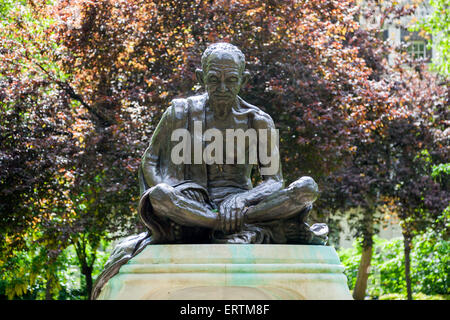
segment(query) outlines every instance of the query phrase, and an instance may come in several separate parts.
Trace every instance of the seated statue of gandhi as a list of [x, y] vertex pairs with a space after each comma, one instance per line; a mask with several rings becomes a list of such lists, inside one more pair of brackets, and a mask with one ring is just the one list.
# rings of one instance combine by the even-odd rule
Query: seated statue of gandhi
[[[318, 186], [311, 177], [302, 177], [285, 188], [279, 163], [278, 142], [272, 118], [267, 113], [241, 99], [238, 94], [249, 78], [249, 73], [245, 69], [245, 57], [237, 47], [227, 43], [216, 43], [206, 48], [201, 60], [202, 69], [196, 71], [197, 79], [206, 90], [204, 94], [187, 98], [173, 100], [163, 115], [143, 156], [139, 174], [141, 194], [138, 212], [149, 232], [127, 238], [115, 248], [102, 273], [97, 280], [91, 298], [96, 297], [107, 280], [117, 273], [120, 267], [149, 244], [237, 243], [254, 244], [268, 243], [289, 244], [326, 244], [328, 229], [325, 224], [307, 225], [306, 220], [318, 193]], [[251, 138], [249, 133], [242, 147], [227, 148], [235, 142], [233, 135], [231, 143], [216, 141], [221, 137], [230, 137], [229, 132], [259, 133]], [[254, 168], [259, 169], [262, 180], [256, 187], [252, 185], [251, 175]], [[189, 132], [181, 143], [174, 132]], [[182, 144], [182, 161], [175, 159]], [[213, 135], [215, 139], [208, 144], [208, 131]], [[205, 135], [199, 135], [194, 131], [199, 128], [205, 131]], [[237, 159], [243, 155], [244, 161]], [[225, 153], [226, 161], [222, 159]], [[266, 149], [266, 153], [260, 151]]]

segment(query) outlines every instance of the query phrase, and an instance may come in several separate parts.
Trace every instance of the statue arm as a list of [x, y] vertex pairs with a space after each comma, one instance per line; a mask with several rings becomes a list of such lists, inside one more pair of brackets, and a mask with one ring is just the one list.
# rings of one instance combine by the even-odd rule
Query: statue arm
[[178, 101], [174, 100], [164, 113], [153, 134], [149, 145], [142, 158], [139, 175], [141, 195], [151, 187], [163, 183], [168, 184], [178, 191], [189, 198], [205, 203], [209, 201], [208, 195], [206, 189], [191, 180], [181, 180], [167, 173], [170, 160], [171, 150], [169, 150], [171, 137], [174, 127], [174, 121], [176, 121], [176, 112], [180, 118], [184, 108], [183, 101]]
[[164, 113], [153, 134], [149, 145], [142, 158], [141, 165], [143, 179], [146, 185], [150, 187], [158, 184], [164, 182], [161, 172], [161, 155], [163, 148], [168, 148], [168, 135], [170, 132], [171, 123], [170, 119], [172, 114], [172, 106], [170, 106]]
[[[253, 120], [253, 126], [255, 130], [264, 129], [267, 133], [267, 148], [270, 149], [271, 161], [267, 164], [263, 164], [261, 161], [258, 146], [258, 157], [259, 167], [263, 181], [259, 185], [243, 194], [245, 198], [245, 202], [249, 205], [255, 204], [266, 198], [275, 192], [284, 188], [284, 183], [282, 175], [279, 152], [278, 141], [271, 141], [274, 139], [278, 139], [278, 136], [272, 136], [271, 129], [275, 130], [274, 122], [270, 116], [262, 112], [256, 114]], [[265, 168], [269, 174], [263, 174]]]

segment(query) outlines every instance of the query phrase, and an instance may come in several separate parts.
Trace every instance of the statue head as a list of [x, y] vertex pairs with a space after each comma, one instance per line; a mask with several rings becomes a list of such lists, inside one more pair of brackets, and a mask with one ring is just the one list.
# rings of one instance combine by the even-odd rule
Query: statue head
[[222, 42], [210, 45], [204, 52], [201, 59], [202, 69], [197, 69], [196, 72], [197, 79], [205, 88], [208, 93], [210, 101], [214, 104], [228, 104], [234, 102], [240, 90], [248, 80], [250, 74], [245, 71], [245, 58], [243, 53], [235, 46], [231, 44]]

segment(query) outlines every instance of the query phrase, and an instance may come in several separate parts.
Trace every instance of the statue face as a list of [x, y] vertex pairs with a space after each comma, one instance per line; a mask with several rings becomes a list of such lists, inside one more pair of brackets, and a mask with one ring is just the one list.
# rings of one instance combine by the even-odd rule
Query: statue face
[[243, 78], [242, 73], [239, 68], [239, 65], [236, 57], [227, 52], [219, 52], [212, 54], [207, 65], [207, 71], [204, 75], [204, 83], [210, 100], [215, 103], [229, 103], [235, 101], [237, 95], [241, 87]]

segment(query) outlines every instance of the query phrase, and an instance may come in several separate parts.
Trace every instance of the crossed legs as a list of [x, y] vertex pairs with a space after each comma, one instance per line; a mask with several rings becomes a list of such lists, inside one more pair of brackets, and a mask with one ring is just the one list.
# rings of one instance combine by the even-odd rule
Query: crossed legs
[[[220, 227], [219, 213], [212, 211], [211, 207], [186, 196], [181, 192], [163, 182], [154, 187], [149, 196], [155, 214], [160, 217], [167, 218], [181, 225], [191, 227], [203, 227], [215, 230]], [[246, 215], [245, 222], [252, 223], [290, 218], [312, 204], [316, 199], [318, 195], [318, 189], [317, 185], [311, 177], [302, 177], [289, 185], [287, 188], [275, 192], [257, 204], [248, 208]]]

